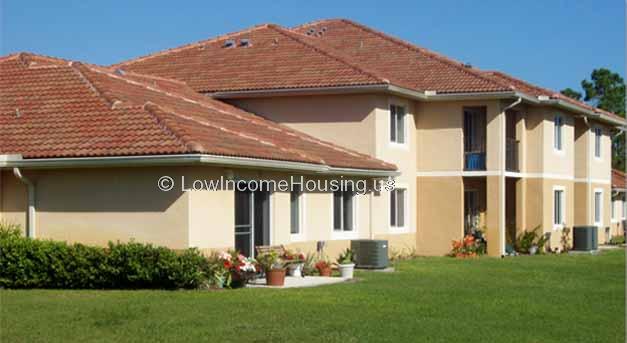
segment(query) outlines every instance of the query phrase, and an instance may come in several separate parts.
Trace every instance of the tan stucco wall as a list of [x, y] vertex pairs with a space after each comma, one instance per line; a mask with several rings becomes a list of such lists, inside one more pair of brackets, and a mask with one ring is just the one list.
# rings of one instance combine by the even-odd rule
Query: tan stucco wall
[[1, 185], [0, 192], [0, 220], [7, 223], [18, 224], [25, 232], [26, 222], [27, 196], [26, 186], [17, 179], [10, 170], [0, 170], [0, 181]]
[[373, 138], [375, 134], [375, 119], [374, 112], [383, 97], [382, 95], [366, 94], [352, 95], [344, 94], [338, 95], [302, 96], [257, 98], [229, 100], [229, 102], [248, 111], [258, 114], [324, 140], [334, 142], [344, 147], [351, 148], [363, 153], [374, 155], [376, 148], [376, 142]]
[[423, 172], [444, 171], [461, 171], [463, 167], [463, 107], [471, 107], [484, 106], [488, 109], [486, 119], [487, 125], [486, 156], [488, 169], [496, 167], [499, 147], [494, 142], [499, 142], [500, 132], [500, 125], [499, 121], [500, 107], [499, 101], [456, 101], [452, 102], [424, 102], [416, 103], [416, 117], [417, 171]]
[[461, 177], [418, 177], [418, 209], [417, 213], [418, 227], [416, 234], [416, 245], [417, 253], [421, 255], [445, 255], [451, 251], [451, 241], [460, 239], [463, 234], [463, 181]]
[[[36, 183], [36, 237], [98, 245], [104, 245], [110, 240], [128, 241], [130, 239], [178, 248], [186, 247], [188, 243], [187, 231], [188, 219], [188, 196], [181, 192], [161, 192], [156, 188], [157, 180], [162, 175], [180, 175], [182, 169], [168, 168], [121, 168], [119, 169], [84, 169], [23, 171], [23, 174]], [[26, 188], [17, 182], [12, 174], [4, 173], [3, 202], [3, 219], [25, 226]]]
[[[181, 191], [181, 182], [184, 175], [186, 189], [195, 180], [215, 180], [224, 175], [231, 175], [237, 179], [276, 180], [289, 180], [291, 174], [266, 171], [204, 167], [155, 168], [127, 168], [48, 170], [24, 171], [24, 174], [36, 182], [37, 195], [36, 208], [37, 237], [96, 245], [103, 245], [112, 240], [127, 241], [131, 239], [176, 248], [197, 247], [204, 251], [229, 248], [234, 246], [234, 192], [230, 190], [205, 191]], [[325, 241], [332, 258], [353, 238], [373, 238], [390, 239], [390, 250], [406, 250], [415, 248], [416, 241], [414, 232], [390, 232], [387, 226], [388, 198], [387, 191], [376, 196], [371, 193], [355, 196], [355, 228], [353, 232], [341, 233], [333, 232], [332, 213], [332, 192], [306, 192], [304, 196], [302, 234], [298, 237], [290, 235], [290, 199], [289, 192], [276, 191], [270, 195], [270, 244], [301, 245], [314, 249], [317, 241]], [[11, 174], [2, 173], [3, 181], [0, 195], [2, 199], [1, 218], [25, 226], [26, 190]], [[169, 192], [163, 192], [157, 189], [157, 180], [166, 174], [175, 180], [175, 189]], [[305, 179], [322, 179], [313, 175], [305, 175]], [[374, 226], [370, 222], [387, 224]], [[376, 207], [377, 201], [386, 205]]]
[[[375, 213], [372, 217], [363, 215], [368, 212], [364, 208], [371, 205], [367, 196], [360, 201], [360, 235], [370, 236], [370, 229], [374, 235], [386, 234], [401, 235], [416, 232], [417, 224], [415, 215], [417, 199], [415, 174], [417, 158], [417, 120], [415, 103], [404, 98], [380, 94], [345, 95], [309, 96], [298, 96], [231, 100], [233, 104], [312, 135], [361, 152], [397, 165], [400, 175], [395, 178], [397, 187], [405, 188], [408, 195], [407, 201], [406, 228], [394, 229], [389, 227], [390, 192], [384, 191], [372, 198], [372, 207]], [[389, 108], [391, 104], [404, 106], [406, 111], [406, 143], [401, 145], [390, 143], [390, 117]], [[326, 202], [325, 195], [311, 195], [307, 194], [307, 203]], [[316, 220], [331, 223], [330, 212], [319, 213]], [[313, 230], [310, 236], [306, 235], [305, 239], [329, 239]]]
[[611, 176], [611, 134], [608, 127], [593, 122], [591, 127], [598, 127], [602, 128], [601, 147], [601, 158], [594, 157], [594, 135], [592, 131], [589, 131], [590, 137], [591, 167], [590, 177], [597, 182], [597, 180], [604, 180], [609, 183]]

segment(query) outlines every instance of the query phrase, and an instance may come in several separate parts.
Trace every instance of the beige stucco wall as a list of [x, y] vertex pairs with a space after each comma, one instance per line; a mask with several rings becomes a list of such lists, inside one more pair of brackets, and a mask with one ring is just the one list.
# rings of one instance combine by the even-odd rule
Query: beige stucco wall
[[418, 210], [416, 214], [418, 221], [418, 229], [416, 233], [417, 247], [417, 253], [421, 255], [445, 255], [451, 251], [451, 241], [460, 239], [463, 234], [463, 181], [461, 177], [418, 177]]
[[[234, 190], [216, 190], [182, 191], [181, 184], [185, 177], [185, 189], [189, 189], [193, 180], [216, 180], [229, 174], [236, 179], [275, 180], [289, 180], [292, 174], [248, 169], [230, 169], [211, 167], [190, 166], [173, 168], [134, 168], [27, 170], [23, 173], [37, 183], [36, 211], [37, 237], [96, 245], [105, 245], [109, 241], [124, 241], [133, 240], [174, 248], [197, 247], [204, 251], [229, 249], [234, 246]], [[326, 241], [325, 253], [334, 259], [341, 249], [349, 245], [350, 239], [365, 238], [390, 239], [390, 251], [412, 251], [415, 247], [415, 234], [411, 232], [389, 233], [387, 227], [373, 226], [374, 221], [387, 223], [387, 207], [374, 207], [376, 202], [388, 202], [385, 192], [375, 196], [372, 192], [355, 196], [355, 229], [351, 232], [333, 232], [332, 209], [333, 197], [331, 192], [305, 192], [302, 215], [302, 235], [296, 236], [290, 235], [290, 192], [276, 191], [270, 195], [270, 243], [306, 248], [313, 252], [318, 241]], [[10, 173], [2, 172], [1, 204], [2, 219], [25, 226], [26, 190]], [[167, 193], [157, 189], [157, 180], [166, 174], [175, 180], [175, 188]], [[314, 175], [304, 175], [306, 180], [325, 180]]]
[[[158, 178], [163, 175], [179, 176], [183, 170], [175, 168], [137, 168], [95, 169], [43, 170], [24, 170], [23, 174], [36, 183], [36, 237], [98, 245], [104, 245], [110, 240], [128, 241], [130, 239], [178, 248], [186, 247], [188, 243], [187, 229], [188, 223], [188, 196], [180, 191], [164, 192], [159, 191], [156, 186]], [[26, 190], [11, 174], [4, 172], [3, 176], [5, 181], [2, 189], [3, 205], [3, 219], [25, 226]]]
[[417, 157], [416, 170], [420, 172], [459, 171], [463, 170], [463, 107], [485, 106], [487, 110], [486, 123], [487, 123], [486, 156], [487, 169], [496, 169], [498, 162], [499, 146], [495, 142], [499, 142], [500, 132], [500, 105], [498, 101], [453, 101], [449, 102], [422, 102], [416, 103], [416, 149]]
[[[417, 225], [415, 214], [417, 199], [415, 174], [417, 158], [417, 120], [415, 102], [403, 98], [383, 94], [296, 96], [241, 99], [229, 101], [240, 107], [312, 135], [358, 151], [397, 165], [400, 175], [395, 177], [396, 185], [407, 190], [406, 228], [396, 229], [389, 226], [390, 192], [384, 191], [372, 198], [373, 217], [360, 218], [360, 230], [365, 230], [366, 222], [373, 235], [406, 235], [416, 231]], [[391, 104], [404, 106], [406, 110], [405, 128], [406, 132], [406, 144], [395, 144], [390, 142], [390, 117], [389, 108]], [[328, 201], [320, 199], [321, 195], [306, 195], [307, 202]], [[329, 213], [321, 213], [318, 220], [332, 221]], [[359, 208], [370, 206], [367, 196], [360, 202], [365, 204]], [[316, 233], [312, 233], [311, 239], [325, 239]]]
[[384, 97], [380, 95], [368, 94], [345, 94], [337, 95], [270, 97], [228, 100], [232, 104], [280, 123], [286, 124], [293, 128], [324, 140], [334, 142], [344, 147], [351, 148], [363, 153], [374, 155], [376, 150], [376, 142], [373, 138], [375, 134], [375, 110]]

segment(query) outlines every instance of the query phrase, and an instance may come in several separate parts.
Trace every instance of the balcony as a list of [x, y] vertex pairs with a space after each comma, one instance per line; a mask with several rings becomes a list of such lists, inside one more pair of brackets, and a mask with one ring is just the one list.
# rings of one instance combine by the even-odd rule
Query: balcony
[[482, 171], [486, 170], [486, 107], [468, 107], [464, 109], [464, 125], [463, 129], [464, 141], [464, 170], [469, 171]]
[[481, 171], [486, 170], [486, 155], [484, 151], [464, 151], [464, 170], [469, 171]]
[[506, 138], [506, 170], [512, 172], [520, 172], [519, 165], [519, 141], [515, 139], [511, 138]]

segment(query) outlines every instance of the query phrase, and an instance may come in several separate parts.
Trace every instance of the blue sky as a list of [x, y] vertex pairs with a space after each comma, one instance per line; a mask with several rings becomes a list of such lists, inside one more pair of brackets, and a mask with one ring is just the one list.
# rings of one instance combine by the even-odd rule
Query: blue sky
[[606, 67], [625, 75], [625, 2], [621, 0], [538, 0], [518, 1], [514, 0], [360, 1], [220, 1], [218, 6], [214, 1], [52, 1], [0, 0], [0, 50], [2, 55], [19, 51], [27, 51], [106, 65], [141, 55], [245, 28], [252, 25], [269, 22], [289, 26], [324, 18], [346, 17], [483, 69], [498, 69], [538, 84], [558, 90], [569, 86], [578, 88], [581, 80], [588, 77], [593, 68]]

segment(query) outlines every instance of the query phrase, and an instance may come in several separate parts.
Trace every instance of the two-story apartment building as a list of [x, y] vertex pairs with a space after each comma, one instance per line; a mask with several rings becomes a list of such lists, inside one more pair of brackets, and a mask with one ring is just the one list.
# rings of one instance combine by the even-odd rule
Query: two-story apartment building
[[[284, 129], [274, 131], [279, 141], [287, 128], [344, 151], [343, 166], [332, 165], [324, 178], [346, 177], [395, 178], [394, 191], [369, 191], [362, 195], [349, 192], [272, 192], [258, 196], [259, 204], [236, 192], [192, 192], [180, 196], [186, 199], [177, 223], [190, 238], [176, 245], [206, 248], [242, 247], [238, 240], [252, 240], [251, 245], [284, 244], [305, 250], [314, 250], [324, 241], [332, 254], [355, 238], [388, 238], [392, 250], [411, 249], [422, 255], [446, 255], [453, 241], [474, 230], [485, 230], [490, 256], [504, 255], [509, 241], [522, 231], [539, 227], [551, 236], [550, 247], [559, 249], [562, 228], [578, 225], [595, 225], [601, 230], [610, 225], [611, 183], [611, 134], [625, 125], [624, 119], [499, 72], [479, 70], [353, 22], [341, 20], [325, 20], [289, 29], [273, 25], [261, 25], [243, 31], [160, 52], [105, 68], [110, 77], [140, 77], [164, 84], [162, 91], [175, 93], [184, 88], [184, 96], [198, 102], [197, 96], [235, 111], [256, 115]], [[94, 219], [78, 220], [85, 233], [77, 236], [57, 234], [77, 223], [75, 218], [50, 224], [51, 217], [39, 220], [42, 227], [59, 227], [50, 237], [89, 241]], [[269, 168], [260, 162], [229, 169], [235, 176], [305, 173], [291, 166]], [[122, 231], [126, 219], [116, 216], [118, 231], [103, 235], [101, 240], [137, 238], [153, 242], [166, 228], [152, 232], [144, 227], [144, 236]], [[174, 174], [220, 174], [228, 171], [186, 166]], [[111, 89], [98, 92], [111, 99], [131, 97], [136, 91], [110, 97]], [[4, 182], [3, 195], [11, 194], [15, 180]], [[128, 209], [125, 214], [139, 222], [142, 215]], [[254, 154], [254, 158], [277, 159], [282, 155]], [[268, 214], [250, 223], [255, 209]], [[257, 229], [260, 240], [241, 235]], [[300, 151], [307, 155], [320, 148], [307, 146]], [[154, 168], [144, 171], [155, 178], [158, 173]], [[245, 134], [255, 136], [258, 130], [252, 129]], [[168, 239], [155, 242], [171, 245]], [[158, 192], [148, 197], [163, 197]], [[154, 102], [152, 96], [141, 99]], [[146, 212], [159, 213], [157, 208]]]

